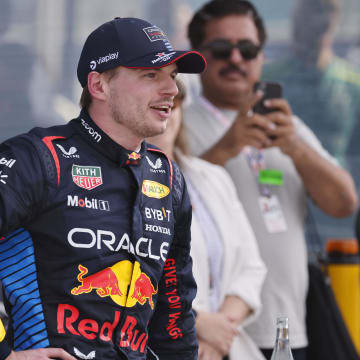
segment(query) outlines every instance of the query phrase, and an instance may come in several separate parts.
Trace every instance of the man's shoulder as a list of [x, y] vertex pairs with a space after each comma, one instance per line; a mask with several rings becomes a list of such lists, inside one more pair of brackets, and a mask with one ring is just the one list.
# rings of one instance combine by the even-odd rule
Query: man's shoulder
[[175, 192], [175, 200], [180, 200], [181, 194], [183, 190], [183, 177], [181, 172], [179, 166], [166, 155], [166, 153], [156, 146], [148, 143], [147, 146], [147, 150], [145, 155], [146, 163], [152, 172], [161, 174], [162, 173], [169, 175], [170, 186]]
[[64, 137], [66, 138], [70, 136], [74, 133], [74, 130], [70, 124], [71, 123], [67, 123], [67, 124], [52, 126], [53, 127], [36, 127], [29, 131], [29, 136], [34, 138], [43, 139], [43, 138], [52, 136], [55, 137]]
[[202, 115], [206, 112], [206, 110], [201, 101], [201, 96], [194, 96], [191, 100], [191, 102], [187, 104], [187, 105], [183, 107], [183, 115], [185, 120], [188, 116], [194, 117], [193, 116], [197, 114]]

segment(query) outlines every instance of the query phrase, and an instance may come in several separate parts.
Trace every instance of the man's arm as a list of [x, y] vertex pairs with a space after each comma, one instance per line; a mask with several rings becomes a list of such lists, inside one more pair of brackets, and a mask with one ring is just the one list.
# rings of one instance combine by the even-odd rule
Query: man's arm
[[198, 351], [199, 356], [199, 360], [209, 360], [207, 359], [216, 360], [221, 360], [224, 358], [223, 357], [222, 353], [217, 350], [213, 345], [208, 343], [204, 341], [199, 340], [199, 353]]
[[336, 217], [343, 217], [351, 215], [356, 209], [358, 201], [354, 183], [352, 178], [347, 171], [326, 159], [300, 138], [296, 133], [292, 119], [292, 113], [289, 105], [284, 99], [276, 99], [268, 102], [269, 107], [275, 107], [280, 110], [268, 115], [268, 117], [277, 127], [268, 131], [269, 135], [276, 137], [271, 146], [278, 146], [284, 154], [288, 155], [292, 160], [302, 180], [309, 195], [316, 205], [326, 213], [331, 216]]
[[[217, 143], [203, 154], [202, 158], [213, 163], [224, 166], [229, 159], [238, 155], [246, 145], [261, 149], [276, 146], [280, 148], [282, 152], [291, 158], [300, 176], [309, 195], [317, 206], [329, 215], [336, 217], [346, 217], [353, 213], [357, 207], [358, 201], [354, 183], [349, 173], [341, 167], [331, 163], [302, 140], [296, 133], [292, 119], [292, 111], [286, 100], [282, 99], [267, 100], [266, 105], [270, 108], [274, 108], [278, 110], [266, 115], [253, 114], [249, 115], [239, 114], [230, 128]], [[271, 135], [276, 140], [269, 140]]]
[[17, 229], [26, 225], [27, 221], [29, 221], [39, 209], [42, 196], [44, 193], [46, 186], [40, 159], [37, 154], [35, 147], [26, 138], [19, 138], [0, 145], [0, 157], [3, 161], [0, 165], [0, 238]]
[[[26, 221], [32, 217], [36, 210], [35, 209], [39, 210], [42, 195], [45, 188], [45, 178], [43, 175], [41, 163], [39, 158], [36, 154], [36, 150], [29, 141], [22, 138], [13, 144], [2, 144], [0, 147], [0, 157], [2, 160], [0, 167], [0, 242], [3, 234], [4, 235], [20, 227], [25, 225]], [[75, 360], [75, 358], [62, 349], [58, 348], [49, 348], [35, 349], [23, 351], [12, 351], [6, 339], [6, 333], [0, 319], [0, 359], [13, 360], [46, 360], [55, 358], [65, 360]]]
[[266, 131], [271, 129], [273, 125], [266, 117], [254, 113], [250, 110], [254, 104], [258, 101], [262, 94], [262, 92], [253, 93], [249, 101], [248, 108], [239, 112], [231, 127], [226, 132], [218, 141], [201, 156], [205, 160], [223, 167], [227, 161], [236, 156], [242, 151], [245, 146], [251, 146], [260, 149], [271, 144], [271, 142], [268, 138]]
[[163, 274], [158, 286], [158, 296], [155, 310], [148, 327], [149, 340], [148, 343], [149, 348], [157, 355], [159, 359], [188, 360], [197, 360], [198, 348], [195, 327], [195, 318], [192, 309], [192, 302], [196, 294], [196, 284], [192, 272], [192, 261], [190, 255], [190, 247], [191, 207], [189, 198], [183, 178], [177, 166], [174, 163], [174, 180], [173, 191], [179, 193], [179, 203], [174, 205], [173, 209], [175, 221], [174, 232], [174, 236], [167, 259], [164, 265]]
[[49, 360], [53, 359], [70, 360], [76, 360], [76, 358], [72, 356], [64, 350], [60, 348], [43, 348], [41, 349], [27, 350], [25, 351], [13, 352], [4, 360]]
[[49, 360], [55, 358], [63, 360], [75, 360], [75, 358], [69, 354], [64, 350], [59, 348], [55, 348], [37, 349], [24, 351], [14, 352], [13, 350], [12, 352], [5, 339], [6, 331], [0, 318], [0, 359], [11, 360]]

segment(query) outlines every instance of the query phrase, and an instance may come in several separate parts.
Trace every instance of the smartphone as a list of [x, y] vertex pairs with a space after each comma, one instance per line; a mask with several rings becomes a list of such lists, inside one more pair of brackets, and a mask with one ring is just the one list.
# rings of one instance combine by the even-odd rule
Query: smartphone
[[272, 82], [257, 82], [254, 87], [254, 93], [258, 90], [262, 90], [264, 94], [262, 98], [258, 101], [253, 108], [253, 111], [260, 114], [266, 114], [271, 112], [275, 110], [276, 109], [269, 108], [264, 105], [264, 101], [267, 99], [281, 98], [282, 96], [282, 86], [280, 83]]

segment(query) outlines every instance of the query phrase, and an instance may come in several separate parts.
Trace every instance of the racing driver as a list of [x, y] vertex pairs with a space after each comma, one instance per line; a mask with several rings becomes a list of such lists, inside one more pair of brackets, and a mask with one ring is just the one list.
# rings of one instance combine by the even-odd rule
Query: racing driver
[[79, 116], [65, 125], [48, 128], [37, 128], [6, 141], [0, 146], [0, 278], [5, 290], [5, 304], [10, 321], [7, 331], [0, 329], [0, 359], [64, 359], [159, 359], [184, 360], [197, 358], [197, 344], [191, 305], [196, 292], [190, 255], [191, 208], [183, 177], [178, 168], [158, 149], [146, 143], [144, 139], [162, 133], [165, 129], [177, 90], [175, 78], [178, 73], [202, 73], [207, 63], [197, 51], [175, 51], [161, 29], [143, 20], [134, 18], [116, 18], [95, 29], [86, 40], [78, 63], [77, 76], [83, 88], [80, 104], [82, 109]]

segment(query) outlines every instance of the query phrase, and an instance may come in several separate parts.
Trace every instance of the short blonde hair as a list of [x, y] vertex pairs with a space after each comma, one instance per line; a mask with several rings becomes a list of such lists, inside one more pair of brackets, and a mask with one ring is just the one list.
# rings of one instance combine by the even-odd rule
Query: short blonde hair
[[[185, 155], [189, 155], [189, 151], [187, 142], [186, 133], [183, 123], [181, 121], [181, 125], [177, 136], [175, 140], [175, 147], [181, 150], [181, 152]], [[175, 96], [174, 101], [174, 107], [180, 107], [181, 109], [181, 117], [182, 115], [182, 106], [184, 101], [186, 97], [186, 92], [184, 84], [178, 79], [176, 79], [176, 84], [178, 88], [178, 94]]]

